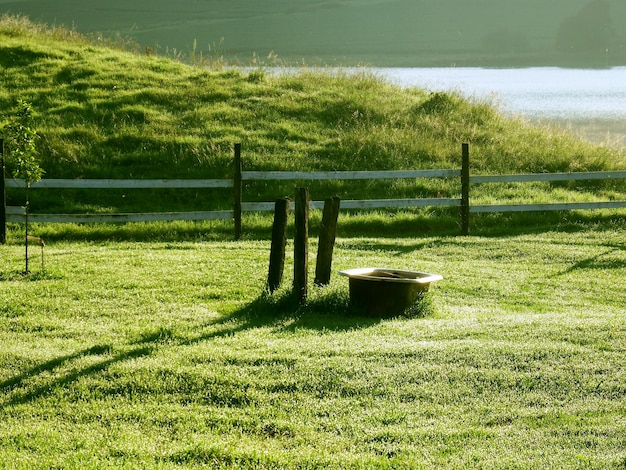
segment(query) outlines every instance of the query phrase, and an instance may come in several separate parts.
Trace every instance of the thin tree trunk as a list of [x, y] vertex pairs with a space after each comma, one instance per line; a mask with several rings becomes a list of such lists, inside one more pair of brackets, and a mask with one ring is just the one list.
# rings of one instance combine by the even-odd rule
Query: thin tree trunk
[[28, 250], [29, 242], [28, 244], [29, 230], [29, 186], [27, 183], [26, 188], [26, 194], [25, 217], [25, 274], [29, 274], [29, 261]]

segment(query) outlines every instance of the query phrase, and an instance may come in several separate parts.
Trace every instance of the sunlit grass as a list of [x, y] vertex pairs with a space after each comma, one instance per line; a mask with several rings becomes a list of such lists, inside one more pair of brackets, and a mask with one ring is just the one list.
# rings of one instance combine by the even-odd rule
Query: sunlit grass
[[358, 266], [390, 266], [440, 273], [445, 278], [429, 292], [430, 307], [425, 316], [379, 319], [356, 316], [350, 309], [346, 279], [334, 275], [326, 289], [311, 286], [308, 306], [299, 306], [290, 299], [291, 258], [288, 254], [284, 285], [273, 297], [264, 292], [270, 241], [50, 242], [46, 248], [47, 272], [37, 273], [37, 253], [31, 261], [34, 271], [28, 278], [20, 274], [22, 250], [16, 241], [0, 248], [5, 265], [0, 272], [0, 386], [2, 390], [0, 463], [23, 468], [177, 467], [206, 465], [216, 468], [270, 468], [569, 467], [618, 468], [625, 463], [623, 406], [624, 384], [624, 268], [623, 229], [588, 228], [578, 232], [496, 237], [339, 237], [332, 271]]
[[[626, 465], [624, 403], [625, 268], [623, 211], [580, 211], [550, 214], [491, 214], [472, 217], [472, 237], [460, 237], [456, 208], [341, 212], [332, 270], [366, 266], [388, 266], [443, 274], [419, 308], [387, 320], [359, 316], [351, 307], [346, 279], [334, 275], [328, 287], [311, 287], [306, 306], [295, 303], [291, 295], [292, 247], [289, 243], [284, 286], [271, 296], [266, 291], [271, 215], [245, 214], [243, 240], [232, 242], [232, 221], [119, 224], [34, 224], [31, 232], [45, 239], [47, 247], [31, 249], [31, 274], [23, 275], [22, 226], [9, 224], [9, 241], [0, 250], [0, 467], [23, 468], [392, 468], [621, 468]], [[243, 142], [245, 169], [340, 170], [459, 168], [461, 142], [471, 142], [473, 169], [477, 173], [569, 171], [624, 168], [623, 154], [503, 117], [487, 103], [416, 89], [402, 90], [370, 76], [314, 72], [269, 76], [260, 67], [251, 71], [201, 68], [106, 47], [69, 31], [43, 28], [20, 18], [5, 16], [0, 20], [0, 103], [5, 121], [17, 96], [34, 102], [47, 177], [118, 178], [229, 177], [233, 142]], [[33, 206], [39, 210], [107, 212], [119, 210], [229, 207], [229, 194], [117, 191], [88, 194], [83, 191], [33, 192]], [[624, 198], [624, 187], [612, 182], [478, 185], [472, 197], [479, 203], [581, 201]], [[310, 184], [312, 198], [459, 197], [454, 181], [400, 181], [396, 182]], [[252, 201], [287, 196], [296, 183], [283, 185], [252, 184], [245, 189]], [[312, 258], [321, 216], [311, 212]], [[20, 193], [9, 192], [10, 202], [20, 202]]]

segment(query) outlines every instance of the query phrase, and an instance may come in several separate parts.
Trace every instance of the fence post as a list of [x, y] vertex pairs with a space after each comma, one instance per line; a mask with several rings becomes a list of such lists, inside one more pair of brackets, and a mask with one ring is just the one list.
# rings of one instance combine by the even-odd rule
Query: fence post
[[318, 253], [316, 263], [316, 271], [314, 283], [317, 285], [326, 285], [330, 282], [333, 251], [336, 235], [337, 222], [340, 205], [340, 198], [335, 196], [326, 200], [324, 206], [318, 246]]
[[268, 290], [272, 293], [281, 286], [284, 269], [286, 243], [287, 241], [287, 231], [289, 207], [290, 198], [276, 199], [275, 206], [274, 221], [273, 225], [268, 278]]
[[470, 227], [470, 171], [469, 148], [469, 143], [462, 143], [462, 159], [461, 182], [461, 212], [462, 234], [465, 235], [469, 235]]
[[5, 169], [4, 146], [4, 139], [0, 137], [0, 197], [2, 200], [2, 207], [0, 213], [0, 244], [6, 244], [6, 201], [5, 178]]
[[307, 282], [308, 284], [308, 229], [309, 207], [309, 197], [308, 188], [296, 188], [295, 205], [295, 223], [294, 246], [294, 294], [298, 299], [301, 305], [306, 303], [308, 291]]
[[242, 171], [241, 148], [241, 143], [235, 143], [234, 146], [234, 213], [235, 237], [236, 241], [241, 238], [242, 230], [242, 202], [243, 194]]

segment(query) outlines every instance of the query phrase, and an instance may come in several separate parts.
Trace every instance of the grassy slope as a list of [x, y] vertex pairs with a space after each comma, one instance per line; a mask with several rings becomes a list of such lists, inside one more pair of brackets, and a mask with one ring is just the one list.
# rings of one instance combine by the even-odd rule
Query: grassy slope
[[590, 169], [609, 164], [614, 155], [559, 135], [553, 135], [502, 117], [487, 104], [470, 102], [451, 95], [430, 96], [420, 89], [401, 89], [384, 83], [366, 74], [332, 76], [326, 73], [306, 72], [280, 77], [266, 77], [260, 69], [247, 73], [231, 70], [190, 67], [166, 59], [143, 56], [86, 43], [79, 37], [70, 41], [65, 30], [38, 32], [9, 18], [1, 23], [0, 61], [2, 65], [0, 107], [8, 118], [17, 97], [29, 100], [38, 112], [36, 127], [41, 130], [44, 165], [50, 176], [127, 176], [133, 171], [137, 177], [161, 172], [161, 164], [171, 168], [174, 175], [196, 174], [221, 176], [233, 142], [242, 141], [254, 168], [304, 167], [333, 169], [354, 168], [407, 168], [458, 165], [460, 142], [470, 141], [482, 158], [475, 162], [477, 170], [510, 171]]
[[[246, 169], [361, 169], [459, 168], [461, 142], [472, 142], [473, 168], [478, 172], [572, 171], [624, 167], [624, 160], [617, 152], [592, 146], [563, 134], [551, 133], [502, 116], [487, 103], [478, 103], [449, 94], [430, 95], [419, 89], [399, 89], [365, 73], [348, 76], [306, 70], [284, 76], [267, 76], [260, 67], [247, 73], [222, 67], [209, 68], [189, 66], [167, 59], [136, 54], [90, 42], [64, 29], [46, 29], [12, 17], [4, 17], [0, 24], [0, 108], [5, 119], [9, 119], [17, 97], [31, 101], [37, 113], [34, 125], [41, 135], [40, 148], [47, 177], [149, 178], [154, 177], [224, 177], [231, 174], [232, 143], [243, 142]], [[284, 193], [269, 195], [262, 187], [257, 194], [273, 199]], [[121, 198], [119, 194], [116, 201], [103, 201], [104, 206], [119, 206]], [[48, 205], [67, 204], [75, 195]], [[425, 188], [424, 192], [436, 194], [443, 188]], [[367, 189], [373, 195], [385, 189]]]

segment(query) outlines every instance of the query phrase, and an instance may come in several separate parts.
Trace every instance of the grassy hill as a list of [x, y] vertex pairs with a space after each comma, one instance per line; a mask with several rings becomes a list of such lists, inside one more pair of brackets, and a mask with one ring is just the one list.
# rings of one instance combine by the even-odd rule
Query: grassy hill
[[[624, 167], [624, 158], [618, 152], [590, 145], [563, 133], [553, 133], [504, 116], [488, 103], [466, 99], [458, 95], [399, 88], [366, 73], [344, 74], [306, 70], [280, 75], [268, 75], [261, 66], [246, 70], [221, 66], [205, 67], [188, 65], [166, 58], [135, 53], [88, 39], [67, 29], [38, 26], [21, 17], [5, 16], [0, 21], [0, 123], [10, 119], [18, 98], [31, 102], [35, 111], [34, 126], [39, 133], [42, 164], [48, 178], [114, 178], [223, 177], [231, 175], [232, 144], [239, 141], [243, 144], [246, 169], [354, 170], [442, 168], [458, 168], [462, 141], [472, 144], [473, 167], [476, 172], [529, 172], [595, 170]], [[54, 203], [69, 204], [70, 197]]]
[[198, 2], [172, 2], [165, 0], [143, 0], [119, 1], [85, 0], [79, 3], [68, 0], [49, 1], [45, 0], [5, 0], [0, 3], [0, 11], [26, 14], [34, 20], [76, 28], [80, 32], [127, 38], [160, 54], [188, 57], [198, 52], [248, 63], [254, 56], [264, 58], [270, 55], [281, 62], [342, 64], [366, 63], [380, 66], [469, 65], [509, 66], [546, 65], [606, 66], [626, 63], [626, 4], [620, 0], [528, 0], [521, 2], [494, 0], [467, 1], [463, 0], [355, 0], [336, 2], [303, 0], [237, 1], [218, 0]]

